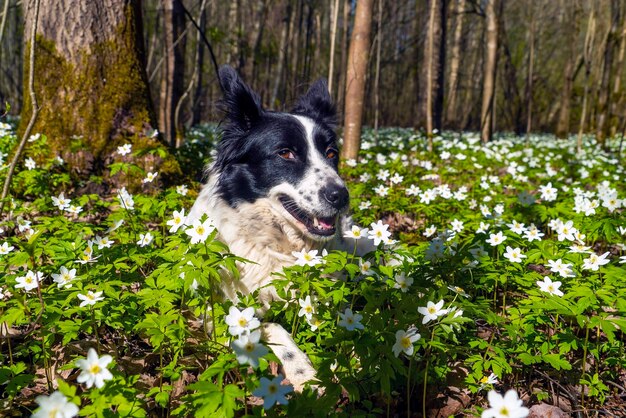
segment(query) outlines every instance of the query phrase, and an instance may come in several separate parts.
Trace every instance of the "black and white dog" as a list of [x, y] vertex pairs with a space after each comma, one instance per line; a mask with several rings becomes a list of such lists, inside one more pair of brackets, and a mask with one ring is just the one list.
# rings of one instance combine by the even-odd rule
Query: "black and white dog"
[[[349, 204], [348, 190], [338, 173], [339, 155], [334, 127], [336, 114], [324, 79], [315, 82], [289, 113], [269, 111], [262, 108], [259, 96], [246, 85], [232, 68], [224, 65], [218, 73], [224, 89], [224, 104], [228, 121], [217, 149], [216, 159], [208, 168], [209, 178], [186, 219], [190, 223], [206, 214], [214, 221], [220, 240], [226, 243], [233, 254], [254, 261], [240, 265], [241, 278], [224, 277], [221, 290], [227, 299], [237, 303], [239, 294], [245, 295], [260, 289], [260, 302], [266, 307], [279, 296], [271, 285], [272, 273], [294, 264], [293, 251], [327, 248], [353, 249], [354, 243], [343, 242], [341, 230], [348, 226], [350, 221], [346, 214]], [[299, 350], [287, 331], [277, 324], [264, 324], [262, 337], [281, 360], [287, 377], [297, 390], [301, 390], [304, 383], [315, 378], [315, 372], [308, 357]]]

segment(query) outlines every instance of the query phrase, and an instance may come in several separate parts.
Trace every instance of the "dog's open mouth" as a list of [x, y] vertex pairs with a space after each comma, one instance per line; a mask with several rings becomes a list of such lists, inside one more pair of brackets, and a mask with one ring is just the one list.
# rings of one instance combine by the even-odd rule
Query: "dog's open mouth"
[[322, 236], [331, 236], [335, 234], [336, 230], [336, 220], [337, 216], [329, 217], [317, 217], [309, 214], [304, 210], [298, 206], [294, 200], [283, 194], [279, 199], [285, 210], [299, 222], [304, 225], [311, 234]]

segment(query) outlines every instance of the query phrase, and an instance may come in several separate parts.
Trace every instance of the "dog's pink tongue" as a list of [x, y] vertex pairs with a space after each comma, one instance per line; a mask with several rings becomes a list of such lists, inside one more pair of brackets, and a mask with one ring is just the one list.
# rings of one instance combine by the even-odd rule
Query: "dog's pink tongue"
[[333, 227], [333, 221], [321, 218], [319, 219], [318, 219], [320, 227], [321, 227], [324, 229], [332, 229]]

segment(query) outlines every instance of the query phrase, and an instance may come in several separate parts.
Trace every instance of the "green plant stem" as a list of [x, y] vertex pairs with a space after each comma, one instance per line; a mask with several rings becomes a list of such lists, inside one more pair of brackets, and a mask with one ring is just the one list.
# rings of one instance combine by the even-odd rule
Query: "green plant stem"
[[11, 338], [10, 338], [8, 325], [5, 321], [3, 324], [6, 330], [6, 334], [7, 338], [6, 337], [7, 342], [10, 365], [13, 366], [14, 364], [13, 360], [12, 351]]
[[96, 322], [94, 305], [92, 305], [91, 308], [91, 313], [92, 325], [94, 332], [94, 337], [96, 342], [96, 346], [98, 354], [100, 355], [101, 351], [100, 345], [100, 341], [98, 331], [98, 327]]
[[[587, 347], [589, 338], [589, 329], [588, 324], [585, 324], [586, 330], [585, 335], [585, 339], [583, 349], [582, 375], [584, 376], [586, 372], [587, 351]], [[581, 405], [584, 409], [585, 405], [585, 402], [584, 385], [581, 390]]]
[[411, 397], [411, 374], [413, 359], [414, 356], [411, 356], [409, 364], [409, 367], [407, 377], [407, 417], [411, 416], [410, 412], [411, 408], [411, 401], [410, 403]]
[[426, 364], [424, 372], [423, 392], [422, 397], [422, 416], [426, 418], [426, 408], [427, 386], [428, 377], [429, 361], [429, 356], [427, 356], [426, 360]]

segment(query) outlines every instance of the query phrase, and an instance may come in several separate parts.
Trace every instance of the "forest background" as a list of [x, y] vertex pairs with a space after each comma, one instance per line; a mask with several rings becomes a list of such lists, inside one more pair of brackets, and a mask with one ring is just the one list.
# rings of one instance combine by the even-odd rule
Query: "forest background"
[[[440, 129], [479, 131], [488, 124], [491, 131], [554, 133], [560, 137], [581, 133], [594, 133], [601, 143], [605, 137], [623, 133], [625, 126], [624, 56], [626, 47], [626, 4], [618, 0], [536, 0], [510, 1], [434, 0], [360, 1], [370, 16], [362, 123], [371, 126], [406, 126], [430, 131]], [[349, 44], [354, 30], [357, 2], [349, 0], [327, 0], [183, 1], [184, 7], [176, 0], [129, 2], [140, 13], [141, 53], [154, 110], [155, 123], [167, 143], [180, 147], [185, 130], [196, 124], [221, 120], [216, 104], [221, 95], [207, 47], [183, 10], [187, 8], [213, 46], [218, 64], [232, 64], [261, 96], [264, 105], [277, 110], [288, 108], [315, 78], [326, 77], [340, 113], [345, 107]], [[0, 27], [0, 99], [10, 104], [10, 113], [18, 116], [24, 107], [25, 75], [24, 9], [22, 1], [6, 0], [2, 4]], [[64, 0], [58, 4], [70, 12], [78, 0]], [[71, 30], [78, 31], [90, 24], [88, 18]], [[51, 20], [43, 6], [41, 21]], [[493, 105], [483, 103], [493, 93]], [[106, 0], [104, 4], [125, 2]], [[35, 78], [40, 85], [46, 78]]]

